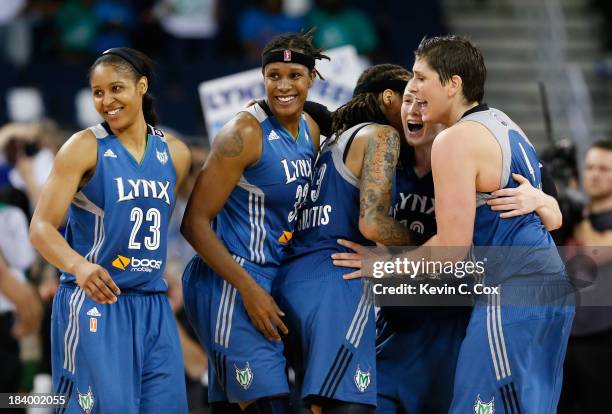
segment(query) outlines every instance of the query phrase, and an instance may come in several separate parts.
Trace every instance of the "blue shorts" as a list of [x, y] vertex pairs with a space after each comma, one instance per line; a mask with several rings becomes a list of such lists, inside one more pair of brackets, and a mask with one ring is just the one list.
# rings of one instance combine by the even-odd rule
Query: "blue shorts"
[[341, 279], [346, 270], [333, 265], [329, 253], [304, 257], [284, 263], [280, 269], [274, 293], [279, 305], [286, 315], [290, 335], [297, 335], [303, 357], [304, 375], [301, 394], [306, 405], [320, 397], [354, 403], [376, 405], [375, 323], [372, 291], [368, 283], [362, 279], [348, 281]]
[[457, 414], [465, 412], [507, 414], [556, 414], [562, 381], [562, 368], [574, 314], [573, 295], [548, 306], [530, 306], [502, 305], [504, 295], [488, 295], [486, 303], [477, 303], [473, 311], [465, 338], [460, 351], [455, 379], [453, 400], [449, 413]]
[[71, 395], [65, 413], [161, 413], [188, 413], [182, 352], [175, 320], [165, 293], [148, 294], [123, 291], [115, 304], [100, 304], [88, 298], [80, 288], [73, 286], [61, 286], [56, 292], [53, 303], [51, 336], [52, 344], [52, 373], [55, 392]]
[[[241, 298], [236, 289], [215, 273], [199, 256], [195, 256], [188, 264], [183, 275], [183, 286], [185, 309], [187, 316], [199, 339], [208, 354], [209, 364], [209, 402], [228, 401], [234, 403], [243, 402], [280, 394], [288, 394], [289, 390], [285, 367], [282, 342], [274, 342], [267, 339], [252, 323], [245, 309]], [[272, 281], [264, 276], [249, 272], [256, 282], [269, 293]]]
[[[378, 393], [376, 414], [397, 414], [401, 412], [413, 414], [447, 414], [452, 401], [455, 372], [459, 350], [465, 335], [470, 313], [464, 310], [457, 310], [457, 316], [429, 317], [422, 311], [411, 326], [398, 329], [381, 314], [377, 321], [378, 328], [377, 341], [377, 356]], [[416, 316], [409, 315], [410, 308], [405, 308], [407, 318], [416, 318]]]

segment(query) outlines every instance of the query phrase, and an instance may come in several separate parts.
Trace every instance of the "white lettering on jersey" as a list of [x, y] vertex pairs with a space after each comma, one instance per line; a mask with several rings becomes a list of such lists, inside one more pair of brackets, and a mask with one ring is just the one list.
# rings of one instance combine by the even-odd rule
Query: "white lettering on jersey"
[[312, 169], [312, 161], [308, 159], [290, 160], [289, 162], [285, 159], [281, 160], [286, 177], [286, 184], [292, 183], [301, 177], [310, 177]]
[[163, 200], [166, 204], [170, 205], [170, 200], [168, 192], [170, 184], [169, 180], [164, 183], [158, 181], [139, 179], [135, 180], [129, 179], [127, 180], [130, 187], [129, 191], [126, 195], [122, 176], [114, 179], [117, 184], [118, 198], [117, 202], [120, 202], [132, 200], [136, 198], [151, 198]]
[[410, 194], [399, 193], [400, 198], [400, 202], [396, 204], [395, 211], [404, 210], [408, 209], [410, 211], [414, 212], [418, 212], [428, 214], [434, 214], [435, 210], [435, 199], [427, 196], [422, 196], [417, 194], [409, 193]]

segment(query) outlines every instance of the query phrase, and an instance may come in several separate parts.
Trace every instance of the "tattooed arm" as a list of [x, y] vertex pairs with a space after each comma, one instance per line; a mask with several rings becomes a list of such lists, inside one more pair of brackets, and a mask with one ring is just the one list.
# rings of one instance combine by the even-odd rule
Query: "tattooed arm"
[[243, 268], [236, 263], [225, 246], [212, 229], [211, 222], [223, 207], [247, 167], [253, 164], [260, 158], [262, 149], [262, 130], [256, 119], [248, 113], [242, 112], [227, 124], [223, 128], [214, 139], [209, 157], [198, 175], [195, 186], [188, 202], [180, 231], [198, 253], [214, 271], [238, 290], [253, 323], [268, 339], [281, 340], [274, 324], [286, 333], [286, 329], [279, 317], [281, 313], [271, 297], [254, 280]]
[[[362, 161], [359, 174], [355, 174], [361, 178], [360, 187], [360, 207], [359, 230], [369, 240], [386, 245], [404, 245], [409, 244], [409, 233], [407, 229], [389, 215], [391, 206], [393, 200], [392, 185], [396, 164], [398, 160], [400, 149], [400, 137], [396, 130], [390, 126], [372, 125], [365, 128], [358, 133], [355, 144], [362, 149]], [[350, 148], [347, 166], [350, 161]]]

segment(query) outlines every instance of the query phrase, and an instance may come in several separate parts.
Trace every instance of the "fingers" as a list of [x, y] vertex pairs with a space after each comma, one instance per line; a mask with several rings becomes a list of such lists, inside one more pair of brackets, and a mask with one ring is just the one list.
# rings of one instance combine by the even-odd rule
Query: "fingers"
[[91, 282], [97, 289], [97, 296], [102, 298], [104, 302], [114, 303], [116, 301], [116, 297], [102, 280], [95, 277]]
[[364, 247], [357, 243], [342, 239], [338, 239], [337, 242], [341, 245], [350, 249], [351, 249], [357, 253], [362, 254], [363, 250], [364, 252]]
[[340, 267], [344, 267], [360, 269], [362, 268], [362, 264], [361, 260], [333, 260], [333, 264], [336, 266]]
[[516, 173], [513, 173], [512, 176], [514, 180], [520, 184], [527, 183], [531, 184], [530, 183], [528, 179], [521, 175]]
[[353, 253], [335, 253], [331, 255], [331, 256], [333, 260], [361, 260], [361, 256], [359, 254]]
[[502, 203], [495, 205], [491, 205], [491, 210], [496, 211], [504, 211], [511, 210], [520, 209], [520, 204], [512, 202], [507, 202], [509, 203]]
[[114, 295], [118, 295], [122, 293], [111, 277], [107, 270], [103, 268], [101, 268], [100, 277], [107, 287], [109, 288], [113, 291]]
[[[518, 188], [506, 188], [498, 190], [497, 190], [491, 193], [492, 196], [497, 197], [505, 197], [514, 196], [518, 194], [519, 192]], [[487, 201], [489, 202], [490, 201], [494, 201], [494, 199], [491, 199]]]
[[343, 275], [343, 279], [348, 280], [350, 280], [360, 278], [362, 277], [361, 272], [361, 270], [358, 270], [351, 273]]
[[271, 319], [275, 326], [285, 335], [287, 335], [289, 331], [285, 324], [283, 322], [278, 315], [279, 314], [273, 314]]
[[509, 218], [519, 216], [524, 214], [523, 210], [515, 209], [514, 210], [500, 214], [500, 218]]

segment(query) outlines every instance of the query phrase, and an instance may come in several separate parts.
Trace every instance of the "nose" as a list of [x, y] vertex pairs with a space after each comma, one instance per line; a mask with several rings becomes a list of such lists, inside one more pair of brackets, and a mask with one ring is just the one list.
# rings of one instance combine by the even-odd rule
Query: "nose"
[[416, 93], [416, 85], [414, 77], [412, 77], [409, 81], [407, 86], [410, 93]]
[[283, 77], [279, 80], [278, 85], [278, 89], [284, 91], [291, 89], [292, 85], [290, 80], [288, 78], [284, 77]]
[[104, 107], [105, 106], [110, 105], [113, 101], [114, 99], [111, 94], [105, 93], [102, 99], [102, 103]]

